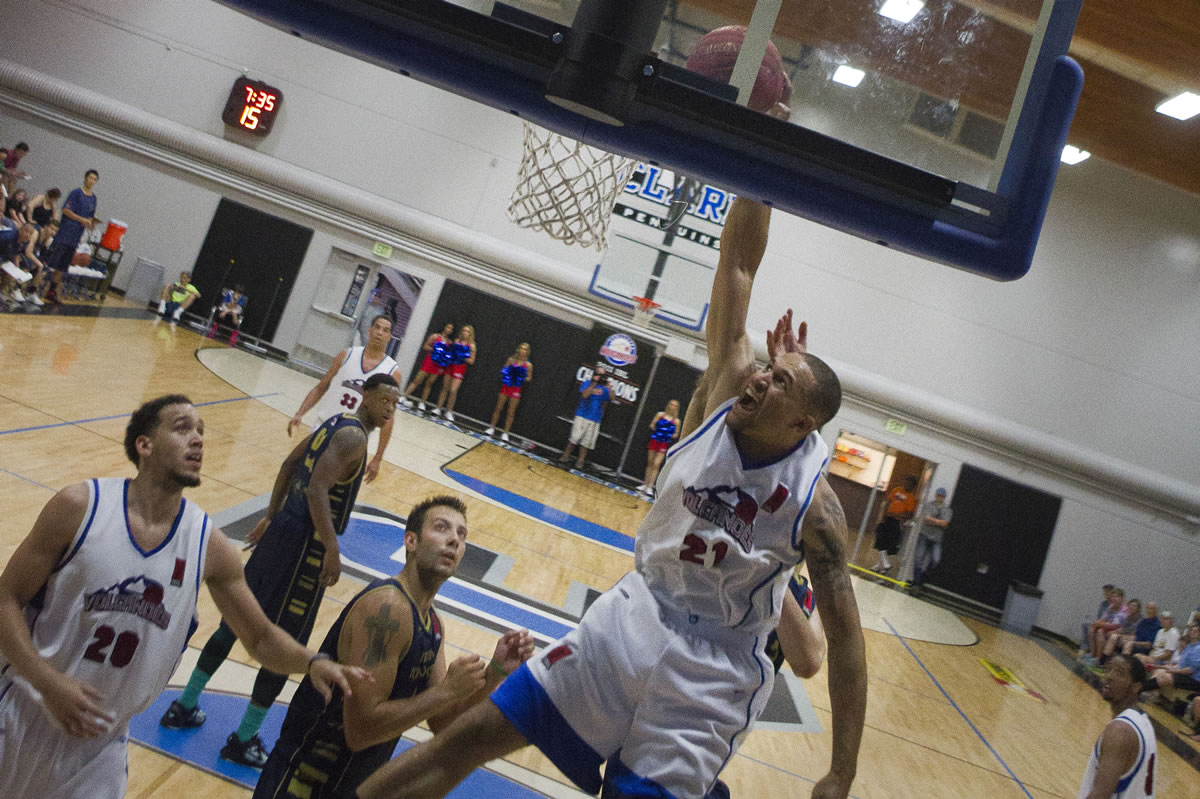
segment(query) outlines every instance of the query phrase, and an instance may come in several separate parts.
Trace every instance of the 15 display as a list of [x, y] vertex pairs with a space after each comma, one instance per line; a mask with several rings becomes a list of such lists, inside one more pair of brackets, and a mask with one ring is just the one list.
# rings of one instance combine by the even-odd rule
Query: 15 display
[[265, 136], [270, 132], [282, 102], [282, 94], [279, 89], [259, 81], [254, 81], [244, 76], [236, 79], [222, 114], [222, 119], [225, 124], [245, 131], [258, 136]]

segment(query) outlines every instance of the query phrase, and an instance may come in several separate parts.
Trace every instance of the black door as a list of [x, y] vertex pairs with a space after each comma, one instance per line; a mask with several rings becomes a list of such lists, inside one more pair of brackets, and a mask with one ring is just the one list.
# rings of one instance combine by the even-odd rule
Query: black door
[[[192, 281], [201, 293], [191, 310], [204, 317], [218, 300], [220, 290], [242, 283], [247, 301], [241, 332], [271, 341], [313, 234], [312, 230], [222, 197], [192, 272]], [[165, 278], [171, 281], [179, 277], [168, 269]]]
[[1001, 610], [1009, 585], [1013, 580], [1038, 585], [1061, 505], [1061, 498], [964, 464], [953, 494], [953, 518], [943, 537], [943, 558], [940, 566], [929, 575], [929, 583]]

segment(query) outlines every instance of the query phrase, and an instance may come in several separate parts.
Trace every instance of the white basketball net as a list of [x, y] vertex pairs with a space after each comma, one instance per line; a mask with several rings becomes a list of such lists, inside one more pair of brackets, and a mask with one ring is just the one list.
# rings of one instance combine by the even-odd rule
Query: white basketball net
[[519, 226], [543, 232], [569, 245], [606, 249], [609, 220], [618, 195], [626, 184], [635, 161], [585, 145], [526, 122], [524, 128], [524, 152], [517, 185], [510, 197], [507, 216]]

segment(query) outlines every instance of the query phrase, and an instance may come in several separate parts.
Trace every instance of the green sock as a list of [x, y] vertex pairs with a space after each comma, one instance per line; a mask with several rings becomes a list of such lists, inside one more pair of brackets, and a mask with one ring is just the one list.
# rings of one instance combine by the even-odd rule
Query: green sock
[[199, 697], [206, 686], [212, 675], [208, 674], [197, 668], [193, 670], [183, 693], [177, 701], [185, 708], [189, 710], [196, 707]]
[[257, 734], [268, 712], [268, 708], [259, 706], [251, 702], [247, 707], [240, 725], [236, 733], [239, 740], [244, 743], [250, 740], [253, 736]]

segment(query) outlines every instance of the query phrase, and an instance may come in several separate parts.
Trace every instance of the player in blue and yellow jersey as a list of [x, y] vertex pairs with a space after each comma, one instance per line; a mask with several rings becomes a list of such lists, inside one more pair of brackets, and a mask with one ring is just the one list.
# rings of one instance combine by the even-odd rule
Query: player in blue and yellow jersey
[[[400, 386], [390, 374], [372, 374], [363, 385], [363, 399], [356, 413], [330, 416], [290, 453], [278, 472], [267, 513], [248, 537], [255, 550], [245, 566], [246, 581], [268, 617], [301, 643], [308, 641], [325, 588], [336, 583], [340, 575], [340, 558], [337, 538], [346, 528], [365, 471], [368, 433], [390, 421], [400, 396]], [[229, 736], [220, 756], [228, 760], [261, 769], [268, 756], [258, 736], [259, 727], [287, 678], [261, 668], [239, 729]], [[196, 701], [212, 675], [228, 655], [237, 637], [224, 621], [204, 647], [183, 695], [168, 708], [160, 723], [166, 728], [179, 729], [202, 725], [205, 718]]]
[[529, 358], [532, 349], [529, 344], [523, 342], [517, 348], [513, 355], [509, 357], [501, 371], [501, 386], [496, 405], [488, 427], [485, 431], [485, 435], [493, 435], [502, 411], [507, 403], [508, 407], [505, 424], [501, 436], [501, 440], [507, 442], [516, 411], [522, 395], [522, 387], [533, 380], [533, 365]]
[[527, 630], [510, 631], [499, 639], [490, 663], [473, 654], [461, 656], [447, 665], [442, 626], [432, 604], [439, 588], [455, 571], [466, 550], [467, 527], [466, 506], [455, 496], [434, 496], [416, 505], [409, 514], [405, 535], [405, 566], [398, 576], [372, 582], [345, 607], [319, 649], [324, 654], [358, 664], [373, 675], [373, 682], [355, 681], [349, 698], [338, 691], [328, 704], [306, 679], [292, 700], [278, 740], [253, 793], [257, 799], [323, 799], [352, 796], [359, 783], [390, 758], [401, 733], [425, 719], [435, 733], [467, 707], [480, 700], [533, 653], [533, 641]]

